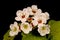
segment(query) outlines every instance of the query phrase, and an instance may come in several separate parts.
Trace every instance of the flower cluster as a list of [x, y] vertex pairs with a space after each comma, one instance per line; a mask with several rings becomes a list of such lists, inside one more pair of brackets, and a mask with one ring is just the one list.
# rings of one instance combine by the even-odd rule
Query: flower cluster
[[23, 32], [26, 34], [27, 34], [33, 30], [33, 28], [37, 27], [38, 29], [37, 30], [41, 36], [45, 36], [45, 35], [50, 33], [50, 27], [47, 23], [46, 25], [48, 18], [49, 20], [49, 16], [48, 12], [44, 12], [44, 14], [41, 9], [38, 9], [36, 5], [31, 5], [33, 6], [25, 8], [22, 10], [18, 10], [16, 13], [16, 15], [15, 20], [20, 22], [20, 26], [19, 23], [15, 22], [13, 22], [15, 23], [10, 25], [10, 30], [9, 34], [10, 36], [14, 36], [18, 34], [18, 33], [22, 31]]

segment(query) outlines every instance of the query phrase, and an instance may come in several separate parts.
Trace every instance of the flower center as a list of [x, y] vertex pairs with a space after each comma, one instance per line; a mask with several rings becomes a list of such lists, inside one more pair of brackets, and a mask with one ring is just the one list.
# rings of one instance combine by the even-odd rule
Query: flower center
[[15, 32], [17, 29], [15, 26], [13, 31]]
[[22, 18], [25, 18], [25, 15], [23, 15]]
[[28, 18], [28, 20], [32, 20], [32, 18]]
[[47, 29], [43, 26], [42, 29], [43, 30]]
[[42, 20], [38, 20], [38, 23], [42, 23]]
[[25, 23], [23, 27], [25, 28], [23, 29], [25, 29], [29, 28], [28, 27], [27, 23], [26, 25]]
[[29, 23], [30, 22], [33, 20], [33, 19], [31, 17], [27, 19]]
[[36, 13], [36, 11], [34, 10], [31, 11], [34, 13]]

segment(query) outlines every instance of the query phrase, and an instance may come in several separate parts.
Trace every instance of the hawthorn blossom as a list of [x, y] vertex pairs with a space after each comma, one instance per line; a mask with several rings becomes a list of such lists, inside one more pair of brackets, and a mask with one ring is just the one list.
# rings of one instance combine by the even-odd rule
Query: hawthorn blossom
[[42, 12], [40, 8], [39, 10], [36, 5], [32, 5], [31, 7], [27, 7], [27, 9], [30, 14], [30, 15], [34, 15], [38, 14]]
[[10, 30], [9, 34], [10, 36], [14, 36], [17, 35], [20, 30], [19, 31], [19, 27], [17, 23], [18, 22], [13, 22], [15, 23], [10, 25]]
[[41, 24], [39, 25], [44, 24], [48, 21], [44, 18], [40, 17], [35, 17], [33, 21], [32, 22], [34, 26]]
[[45, 36], [45, 35], [50, 33], [50, 26], [49, 25], [41, 24], [43, 25], [38, 25], [38, 32], [39, 32], [41, 36]]
[[25, 22], [20, 24], [22, 25], [20, 27], [22, 31], [26, 34], [28, 34], [31, 30], [32, 32], [32, 27], [28, 24], [30, 23]]
[[19, 10], [18, 10], [16, 14], [18, 16], [14, 18], [16, 19], [15, 20], [23, 22], [25, 22], [29, 16], [29, 14], [26, 9], [23, 9], [23, 11]]

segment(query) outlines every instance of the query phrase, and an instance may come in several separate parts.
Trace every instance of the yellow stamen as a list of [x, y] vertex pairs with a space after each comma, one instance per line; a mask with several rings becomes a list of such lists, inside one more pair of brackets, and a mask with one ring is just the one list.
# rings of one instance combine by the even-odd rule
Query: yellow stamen
[[43, 30], [47, 29], [43, 26], [42, 29]]
[[23, 27], [26, 29], [28, 28], [28, 25], [26, 24], [25, 23]]
[[15, 26], [13, 31], [15, 32], [17, 29]]

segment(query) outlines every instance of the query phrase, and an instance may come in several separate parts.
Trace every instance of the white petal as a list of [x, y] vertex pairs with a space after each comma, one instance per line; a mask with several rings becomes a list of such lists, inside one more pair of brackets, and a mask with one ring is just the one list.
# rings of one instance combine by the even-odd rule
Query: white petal
[[20, 18], [19, 17], [15, 17], [15, 20], [20, 21]]
[[13, 24], [10, 24], [10, 28], [12, 31], [13, 27]]
[[21, 18], [21, 22], [23, 22], [23, 24], [26, 20], [26, 18], [22, 19]]
[[24, 18], [28, 18], [29, 17], [29, 13], [27, 11], [25, 16], [27, 17]]
[[47, 21], [44, 17], [44, 19], [42, 19], [42, 23], [47, 23]]
[[34, 10], [38, 9], [37, 6], [38, 5], [33, 5], [30, 7]]
[[40, 34], [41, 36], [45, 36], [47, 34], [41, 33]]
[[49, 13], [47, 12], [45, 12], [46, 16], [49, 16]]
[[31, 12], [32, 11], [31, 7], [27, 7], [28, 12]]
[[42, 24], [38, 24], [38, 28], [42, 27], [44, 25]]
[[20, 10], [19, 9], [16, 13], [17, 16], [21, 16], [19, 15], [23, 12]]
[[17, 22], [14, 22], [14, 25], [17, 25]]
[[41, 13], [40, 16], [45, 18], [47, 16], [43, 13]]
[[37, 20], [33, 20], [32, 22], [35, 27], [38, 23]]
[[47, 20], [50, 19], [49, 16], [48, 12], [45, 12], [45, 13]]
[[12, 31], [10, 31], [9, 34], [11, 36], [15, 36], [15, 33]]
[[22, 31], [26, 34], [27, 34], [31, 31], [26, 30]]
[[47, 33], [45, 34], [49, 34], [50, 32], [50, 27], [48, 25], [47, 29]]
[[34, 15], [36, 16], [32, 17], [35, 21], [36, 20], [39, 18], [38, 15]]
[[45, 34], [49, 34], [50, 33], [50, 29], [46, 31], [48, 32]]
[[23, 12], [26, 17], [29, 16], [29, 12], [27, 8], [25, 8], [24, 7]]
[[29, 31], [32, 31], [32, 27], [30, 25]]
[[27, 8], [25, 8], [24, 7], [23, 12], [28, 12]]
[[43, 10], [39, 9], [38, 8], [37, 13], [41, 14], [39, 13], [42, 13], [42, 11]]

